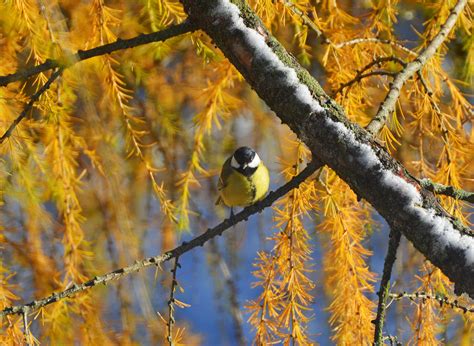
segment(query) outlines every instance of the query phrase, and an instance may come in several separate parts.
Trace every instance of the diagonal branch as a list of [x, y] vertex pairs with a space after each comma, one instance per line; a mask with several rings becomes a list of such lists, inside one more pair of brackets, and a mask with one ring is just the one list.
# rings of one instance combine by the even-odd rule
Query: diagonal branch
[[58, 67], [67, 68], [81, 61], [122, 50], [139, 46], [154, 42], [160, 42], [176, 36], [195, 31], [197, 27], [187, 20], [179, 24], [170, 26], [163, 30], [147, 34], [142, 34], [129, 39], [117, 39], [115, 42], [96, 47], [88, 50], [80, 50], [65, 62], [63, 61], [49, 59], [39, 65], [29, 68], [20, 70], [8, 75], [0, 76], [0, 86], [5, 86], [13, 82], [26, 79], [32, 76]]
[[52, 84], [63, 72], [63, 68], [59, 68], [54, 72], [53, 72], [49, 78], [43, 86], [34, 94], [30, 97], [30, 101], [26, 104], [22, 111], [12, 123], [2, 136], [0, 138], [0, 144], [2, 144], [6, 139], [10, 137], [17, 126], [28, 114], [32, 108], [34, 103], [39, 99], [41, 95], [49, 89]]
[[[367, 200], [386, 220], [391, 227], [400, 230], [417, 249], [455, 283], [455, 294], [465, 292], [474, 297], [474, 238], [467, 227], [441, 207], [432, 193], [424, 189], [409, 173], [402, 164], [397, 161], [375, 141], [371, 134], [356, 124], [349, 122], [341, 106], [327, 95], [316, 80], [297, 62], [271, 34], [244, 0], [181, 0], [187, 13], [210, 37], [242, 75], [259, 96], [292, 131], [308, 146], [312, 154], [335, 171], [352, 189], [359, 197]], [[453, 12], [458, 13], [464, 8], [467, 0], [461, 0]], [[448, 23], [456, 20], [457, 16], [450, 16]]]
[[80, 292], [82, 292], [101, 284], [106, 284], [111, 281], [116, 280], [147, 267], [153, 266], [157, 266], [171, 259], [176, 258], [193, 249], [199, 246], [203, 246], [206, 242], [222, 233], [238, 223], [248, 219], [251, 216], [262, 211], [266, 208], [270, 206], [278, 199], [293, 189], [298, 187], [301, 183], [323, 165], [317, 160], [312, 160], [303, 171], [288, 182], [280, 187], [275, 191], [268, 194], [266, 198], [244, 209], [230, 218], [225, 220], [218, 225], [189, 241], [161, 255], [147, 258], [137, 261], [133, 264], [93, 278], [81, 284], [75, 284], [61, 292], [56, 292], [47, 297], [33, 301], [24, 305], [19, 305], [6, 308], [0, 311], [0, 318], [8, 315], [17, 314], [23, 314], [25, 311], [32, 312], [48, 305], [70, 297]]
[[367, 129], [370, 133], [375, 134], [379, 132], [384, 125], [390, 115], [395, 110], [395, 105], [400, 95], [401, 90], [406, 81], [414, 75], [417, 71], [421, 70], [428, 60], [434, 55], [441, 44], [445, 41], [456, 22], [460, 14], [467, 3], [467, 0], [459, 0], [452, 10], [446, 21], [441, 27], [439, 32], [417, 58], [416, 58], [405, 67], [395, 78], [385, 99], [380, 106], [378, 111], [374, 118], [367, 127]]
[[118, 39], [114, 42], [83, 51], [79, 50], [76, 54], [65, 62], [56, 60], [48, 60], [42, 64], [33, 67], [28, 69], [21, 70], [9, 75], [4, 76], [0, 76], [0, 86], [5, 86], [12, 82], [21, 80], [40, 73], [47, 71], [51, 69], [58, 68], [58, 70], [52, 74], [50, 78], [41, 89], [32, 96], [30, 100], [21, 113], [14, 121], [0, 139], [0, 145], [10, 136], [16, 127], [26, 116], [31, 109], [33, 105], [39, 98], [51, 85], [57, 77], [61, 74], [63, 70], [81, 61], [111, 53], [116, 51], [134, 47], [150, 43], [163, 41], [176, 36], [196, 30], [196, 26], [187, 20], [182, 23], [171, 26], [161, 31], [148, 34], [143, 34], [133, 38], [124, 40]]

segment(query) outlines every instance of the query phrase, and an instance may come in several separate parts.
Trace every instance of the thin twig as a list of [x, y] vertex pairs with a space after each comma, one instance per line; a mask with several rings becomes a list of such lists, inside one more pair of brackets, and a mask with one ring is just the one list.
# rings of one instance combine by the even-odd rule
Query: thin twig
[[374, 66], [381, 66], [385, 62], [395, 62], [399, 64], [403, 67], [407, 64], [401, 59], [395, 56], [382, 56], [384, 57], [379, 57], [375, 59], [369, 63], [360, 70], [358, 70], [355, 77], [351, 80], [345, 83], [341, 84], [339, 88], [335, 91], [333, 95], [338, 94], [342, 92], [344, 88], [348, 87], [364, 78], [374, 75], [385, 75], [394, 76], [396, 73], [384, 71], [380, 71], [380, 73], [376, 73], [377, 71], [372, 71], [375, 73], [370, 74], [363, 74], [367, 71]]
[[429, 179], [421, 179], [420, 182], [421, 186], [426, 189], [437, 194], [442, 194], [454, 198], [458, 200], [462, 200], [470, 203], [474, 203], [474, 192], [464, 191], [466, 190], [456, 188], [452, 186], [444, 185], [434, 182]]
[[117, 39], [115, 42], [96, 47], [88, 50], [80, 50], [69, 59], [67, 61], [63, 61], [48, 59], [43, 63], [39, 65], [25, 69], [19, 70], [12, 74], [0, 76], [0, 86], [5, 86], [13, 82], [25, 79], [29, 77], [58, 67], [67, 68], [81, 61], [111, 53], [120, 50], [131, 48], [150, 43], [164, 41], [170, 38], [197, 30], [196, 26], [188, 20], [179, 24], [170, 26], [163, 30], [147, 34], [142, 34], [129, 39]]
[[379, 298], [377, 312], [377, 316], [375, 320], [374, 345], [383, 345], [383, 328], [385, 316], [386, 308], [386, 302], [388, 295], [389, 285], [393, 266], [396, 259], [396, 253], [400, 242], [401, 234], [397, 229], [391, 228], [389, 236], [389, 243], [386, 257], [385, 257], [383, 273], [378, 294]]
[[323, 165], [319, 160], [313, 159], [301, 173], [276, 190], [269, 193], [266, 198], [244, 209], [230, 218], [225, 220], [213, 228], [196, 237], [188, 242], [184, 242], [179, 246], [172, 250], [160, 255], [139, 260], [133, 264], [93, 278], [81, 284], [74, 284], [63, 291], [54, 293], [44, 298], [33, 301], [24, 305], [11, 306], [0, 311], [0, 317], [15, 314], [21, 314], [26, 307], [32, 312], [38, 309], [61, 300], [72, 296], [80, 292], [85, 291], [100, 284], [106, 284], [111, 281], [116, 280], [147, 267], [153, 266], [157, 266], [173, 258], [175, 258], [199, 246], [203, 246], [206, 242], [222, 233], [238, 223], [248, 219], [251, 216], [262, 211], [266, 208], [270, 206], [278, 199], [293, 189], [297, 187], [307, 178]]
[[425, 91], [428, 96], [430, 104], [438, 115], [442, 116], [442, 113], [440, 108], [433, 98], [434, 93], [428, 84], [423, 76], [423, 75], [420, 70], [416, 72], [418, 77]]
[[399, 300], [405, 298], [415, 301], [415, 299], [420, 299], [425, 300], [430, 299], [438, 301], [441, 307], [445, 305], [449, 306], [454, 309], [458, 309], [464, 313], [474, 313], [474, 306], [468, 307], [459, 304], [458, 300], [449, 300], [446, 296], [424, 292], [409, 293], [405, 292], [399, 293], [390, 293], [388, 296], [394, 300]]
[[382, 56], [377, 58], [365, 66], [360, 72], [364, 72], [372, 67], [378, 65], [379, 67], [382, 63], [389, 62], [395, 62], [404, 67], [406, 66], [406, 62], [402, 59], [396, 56]]
[[2, 136], [0, 138], [0, 144], [2, 144], [6, 139], [10, 137], [17, 126], [28, 114], [32, 108], [34, 103], [39, 99], [42, 94], [48, 90], [53, 82], [60, 76], [64, 69], [60, 68], [53, 73], [51, 75], [44, 85], [34, 94], [30, 97], [30, 101], [26, 104], [22, 111], [12, 123]]
[[334, 45], [334, 48], [339, 49], [344, 47], [347, 46], [364, 43], [375, 43], [388, 44], [396, 47], [409, 54], [410, 55], [417, 56], [417, 53], [402, 45], [400, 43], [389, 40], [382, 39], [374, 37], [369, 37], [371, 38], [358, 38], [347, 41], [342, 42]]
[[178, 261], [180, 260], [178, 255], [175, 259], [174, 267], [171, 271], [172, 275], [172, 280], [171, 284], [169, 302], [168, 300], [169, 316], [167, 326], [168, 336], [167, 334], [167, 339], [170, 346], [174, 346], [173, 337], [173, 327], [175, 323], [174, 311], [175, 309], [174, 304], [175, 300], [174, 295], [177, 285], [178, 285], [176, 277], [177, 277], [177, 270], [180, 266]]
[[24, 336], [25, 344], [29, 346], [31, 345], [30, 338], [30, 334], [28, 322], [28, 316], [29, 310], [30, 309], [27, 308], [23, 309], [22, 313], [24, 328]]
[[237, 294], [237, 288], [235, 282], [232, 277], [230, 270], [217, 245], [214, 239], [210, 243], [210, 249], [213, 256], [215, 256], [218, 263], [226, 284], [228, 289], [231, 313], [234, 322], [235, 328], [235, 336], [238, 344], [243, 346], [247, 344], [245, 338], [243, 330], [243, 319], [242, 314], [240, 310], [239, 305]]
[[420, 80], [423, 87], [428, 95], [429, 96], [431, 97], [433, 95], [433, 91], [432, 90], [429, 86], [422, 74], [421, 71], [417, 71], [417, 75], [419, 79]]
[[349, 81], [340, 85], [339, 89], [333, 94], [335, 95], [341, 93], [346, 87], [350, 87], [353, 84], [360, 82], [362, 79], [377, 75], [384, 76], [391, 76], [393, 77], [397, 74], [394, 72], [383, 70], [375, 70], [366, 73], [358, 74], [352, 79]]
[[467, 3], [467, 0], [459, 0], [452, 10], [446, 21], [441, 27], [439, 32], [421, 53], [421, 54], [406, 66], [395, 78], [386, 97], [380, 106], [377, 113], [367, 127], [368, 131], [373, 134], [377, 134], [384, 125], [390, 115], [395, 110], [395, 105], [400, 95], [401, 90], [406, 81], [410, 78], [425, 65], [428, 60], [434, 55], [441, 44], [443, 43], [454, 26], [458, 17]]
[[304, 23], [308, 26], [315, 32], [318, 37], [322, 37], [323, 39], [323, 43], [330, 43], [330, 41], [325, 35], [308, 16], [302, 11], [291, 1], [287, 0], [282, 0], [283, 4], [287, 7], [294, 13], [299, 16], [300, 16]]
[[423, 76], [423, 75], [420, 69], [417, 73], [418, 79], [420, 80], [423, 87], [424, 88], [431, 106], [439, 118], [440, 119], [439, 128], [444, 143], [447, 148], [445, 152], [446, 157], [448, 164], [452, 161], [449, 146], [450, 141], [449, 136], [449, 132], [444, 120], [445, 116], [441, 110], [439, 106], [433, 97], [434, 93]]

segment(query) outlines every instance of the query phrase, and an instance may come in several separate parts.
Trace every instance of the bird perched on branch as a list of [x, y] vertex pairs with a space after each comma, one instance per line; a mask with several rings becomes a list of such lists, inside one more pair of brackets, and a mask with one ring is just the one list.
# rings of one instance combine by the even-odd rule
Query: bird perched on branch
[[231, 216], [233, 211], [233, 206], [238, 206], [243, 207], [251, 205], [262, 199], [268, 191], [270, 179], [268, 170], [254, 150], [245, 146], [237, 149], [232, 156], [227, 159], [223, 165], [218, 184], [218, 188], [220, 196], [216, 202], [216, 204], [222, 203], [231, 208]]

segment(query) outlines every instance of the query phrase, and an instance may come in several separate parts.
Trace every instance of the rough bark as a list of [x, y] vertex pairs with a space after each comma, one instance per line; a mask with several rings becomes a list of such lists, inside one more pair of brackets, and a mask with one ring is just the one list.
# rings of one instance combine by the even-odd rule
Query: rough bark
[[[284, 123], [309, 147], [314, 156], [337, 172], [340, 177], [346, 181], [359, 197], [366, 199], [386, 220], [391, 227], [401, 232], [428, 259], [455, 283], [455, 293], [467, 292], [474, 299], [474, 237], [468, 229], [442, 209], [433, 195], [422, 187], [417, 180], [410, 175], [402, 165], [389, 155], [387, 151], [375, 142], [370, 134], [359, 126], [348, 121], [342, 108], [324, 92], [319, 84], [281, 45], [268, 31], [260, 20], [242, 0], [212, 0], [182, 0], [186, 11], [194, 23], [208, 34], [216, 45], [235, 66], [251, 86]], [[304, 87], [308, 88], [313, 100], [311, 105], [303, 95]], [[298, 84], [288, 77], [288, 68], [296, 73]], [[275, 58], [279, 60], [283, 66], [276, 63]], [[268, 48], [275, 55], [268, 54]]]

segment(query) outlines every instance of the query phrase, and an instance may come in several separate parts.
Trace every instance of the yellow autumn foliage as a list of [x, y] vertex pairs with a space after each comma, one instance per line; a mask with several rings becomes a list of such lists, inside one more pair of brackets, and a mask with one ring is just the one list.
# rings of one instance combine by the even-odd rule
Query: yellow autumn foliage
[[[222, 162], [241, 144], [255, 148], [272, 172], [272, 189], [298, 175], [311, 158], [310, 151], [281, 124], [207, 35], [198, 31], [76, 62], [74, 53], [167, 28], [186, 21], [187, 16], [179, 0], [141, 0], [137, 1], [5, 0], [0, 5], [0, 77], [52, 60], [60, 62], [65, 69], [0, 145], [0, 310], [59, 292], [150, 255], [157, 255], [173, 248], [184, 238], [199, 234], [228, 212], [213, 204], [217, 198], [216, 183]], [[329, 167], [322, 168], [272, 206], [271, 217], [260, 218], [263, 243], [254, 256], [253, 295], [239, 296], [239, 311], [248, 315], [243, 328], [255, 344], [315, 345], [327, 323], [331, 341], [339, 345], [365, 345], [373, 343], [380, 264], [386, 228], [372, 207], [360, 199]], [[325, 91], [343, 106], [350, 120], [366, 127], [386, 95], [393, 77], [420, 53], [438, 33], [457, 1], [378, 0], [353, 2], [344, 0], [249, 0], [249, 4], [273, 35], [320, 81]], [[453, 31], [419, 73], [406, 81], [395, 109], [376, 139], [417, 178], [472, 191], [474, 187], [472, 164], [474, 157], [472, 90], [474, 67], [471, 2], [460, 14]], [[0, 318], [0, 345], [34, 344], [135, 345], [146, 343], [161, 344], [173, 339], [175, 345], [205, 344], [205, 338], [179, 313], [172, 335], [167, 335], [167, 318], [158, 318], [165, 310], [171, 278], [157, 267], [155, 277], [138, 275], [58, 301], [34, 311]], [[391, 330], [403, 341], [414, 345], [471, 344], [474, 337], [473, 316], [425, 299], [417, 301], [394, 301]], [[393, 291], [433, 292], [456, 300], [451, 282], [409, 245], [401, 243]], [[35, 93], [52, 77], [51, 69], [0, 87], [0, 135], [6, 132]], [[438, 200], [447, 211], [465, 224], [470, 224], [473, 205], [441, 194]], [[194, 308], [177, 298], [169, 303], [188, 310]], [[229, 247], [227, 257], [237, 259], [241, 249]], [[468, 307], [473, 302], [463, 296], [458, 302]]]

